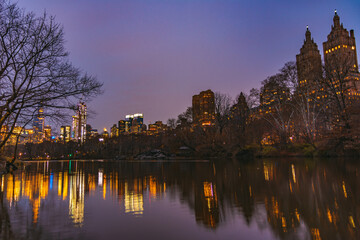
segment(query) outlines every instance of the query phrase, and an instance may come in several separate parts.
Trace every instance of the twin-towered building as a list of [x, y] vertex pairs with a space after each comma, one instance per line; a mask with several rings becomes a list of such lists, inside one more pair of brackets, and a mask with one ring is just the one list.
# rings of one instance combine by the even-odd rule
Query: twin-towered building
[[335, 10], [335, 14], [333, 18], [333, 24], [331, 28], [331, 31], [327, 37], [327, 41], [323, 42], [323, 51], [325, 67], [325, 71], [327, 76], [323, 76], [323, 70], [320, 52], [317, 45], [311, 37], [311, 33], [307, 27], [304, 43], [299, 53], [296, 57], [297, 70], [298, 74], [299, 87], [303, 87], [307, 86], [311, 88], [316, 88], [316, 81], [323, 77], [331, 77], [331, 74], [345, 74], [348, 79], [346, 88], [349, 96], [358, 96], [360, 88], [358, 65], [355, 40], [354, 30], [350, 30], [350, 32], [346, 29], [340, 21], [340, 17]]

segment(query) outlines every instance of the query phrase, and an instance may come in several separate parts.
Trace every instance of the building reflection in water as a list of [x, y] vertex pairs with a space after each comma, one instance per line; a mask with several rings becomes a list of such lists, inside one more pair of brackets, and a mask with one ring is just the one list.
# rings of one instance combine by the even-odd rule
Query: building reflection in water
[[212, 227], [210, 228], [215, 228], [219, 221], [219, 213], [217, 196], [216, 189], [215, 185], [211, 182], [203, 182], [203, 199], [205, 200], [206, 204], [204, 204], [204, 206], [202, 214], [202, 219], [200, 220], [204, 221], [205, 225]]
[[[114, 197], [115, 195], [119, 200], [119, 204], [123, 204], [125, 213], [136, 215], [143, 215], [144, 207], [144, 191], [153, 199], [163, 195], [166, 190], [166, 182], [159, 183], [154, 176], [145, 176], [141, 178], [129, 179], [124, 178], [120, 179], [118, 172], [108, 174], [104, 173], [104, 169], [100, 168], [96, 174], [87, 173], [80, 169], [71, 173], [71, 171], [75, 167], [70, 165], [72, 163], [61, 164], [61, 167], [52, 172], [51, 164], [56, 164], [47, 162], [43, 164], [35, 163], [37, 168], [33, 171], [23, 171], [19, 174], [10, 174], [1, 176], [1, 191], [5, 191], [7, 200], [11, 209], [20, 199], [28, 199], [31, 205], [33, 216], [32, 223], [37, 223], [41, 206], [42, 200], [46, 198], [51, 190], [55, 192], [60, 200], [64, 201], [68, 201], [68, 214], [75, 226], [82, 226], [84, 221], [85, 195], [95, 193], [97, 187], [102, 190], [102, 198], [106, 201], [107, 191]], [[75, 161], [72, 161], [73, 166]], [[76, 163], [76, 169], [78, 168]]]
[[[221, 224], [225, 224], [229, 213], [243, 217], [248, 225], [260, 222], [271, 229], [275, 236], [282, 239], [293, 238], [331, 239], [335, 236], [345, 239], [360, 239], [358, 227], [360, 223], [360, 199], [357, 193], [360, 185], [360, 164], [356, 163], [327, 164], [320, 161], [301, 161], [297, 162], [266, 160], [261, 160], [245, 164], [237, 163], [220, 164], [208, 163], [198, 163], [191, 165], [176, 163], [140, 165], [142, 163], [117, 163], [72, 161], [72, 167], [70, 162], [34, 162], [13, 173], [1, 176], [1, 195], [8, 210], [20, 208], [25, 205], [30, 207], [31, 223], [36, 224], [43, 222], [41, 211], [51, 211], [49, 204], [45, 204], [48, 199], [60, 201], [68, 206], [67, 216], [74, 226], [81, 227], [86, 223], [85, 206], [87, 196], [99, 195], [100, 201], [116, 201], [127, 214], [139, 216], [145, 212], [147, 207], [147, 200], [154, 201], [169, 196], [174, 202], [174, 196], [194, 211], [196, 223], [214, 230]], [[19, 204], [22, 200], [30, 204]], [[262, 208], [263, 214], [257, 213]]]
[[71, 175], [69, 180], [70, 184], [69, 205], [69, 215], [72, 219], [74, 224], [80, 227], [84, 220], [84, 194], [85, 196], [84, 190], [85, 186], [84, 184], [85, 178], [84, 174], [80, 171], [73, 174]]
[[137, 215], [139, 214], [143, 214], [144, 209], [143, 206], [144, 202], [143, 201], [143, 196], [142, 191], [139, 190], [137, 184], [136, 185], [137, 181], [135, 178], [133, 186], [129, 188], [129, 184], [125, 181], [125, 192], [124, 201], [125, 213], [129, 213]]

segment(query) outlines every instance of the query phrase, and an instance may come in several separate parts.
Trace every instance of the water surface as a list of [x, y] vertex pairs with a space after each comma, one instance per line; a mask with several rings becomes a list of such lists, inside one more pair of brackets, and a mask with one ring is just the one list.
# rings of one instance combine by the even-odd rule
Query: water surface
[[132, 162], [96, 161], [60, 161], [30, 162], [14, 173], [1, 176], [0, 239], [360, 239], [360, 179], [359, 175], [360, 165], [355, 161], [333, 160], [321, 161], [289, 159], [291, 160], [258, 160], [242, 163], [231, 161], [215, 162], [207, 161], [154, 161]]

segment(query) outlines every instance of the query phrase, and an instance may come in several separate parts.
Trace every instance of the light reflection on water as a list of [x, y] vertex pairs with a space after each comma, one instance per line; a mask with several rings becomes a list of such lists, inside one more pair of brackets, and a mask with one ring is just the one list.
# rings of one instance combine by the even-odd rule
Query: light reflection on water
[[209, 161], [169, 162], [164, 161], [128, 162], [94, 161], [63, 161], [31, 162], [14, 173], [1, 176], [1, 200], [0, 239], [118, 239], [119, 235], [126, 239], [153, 238], [190, 239], [225, 239], [240, 238], [265, 239], [360, 239], [359, 227], [360, 213], [359, 179], [358, 172], [360, 164], [348, 161], [265, 160], [258, 160], [242, 164], [230, 161], [214, 163]]

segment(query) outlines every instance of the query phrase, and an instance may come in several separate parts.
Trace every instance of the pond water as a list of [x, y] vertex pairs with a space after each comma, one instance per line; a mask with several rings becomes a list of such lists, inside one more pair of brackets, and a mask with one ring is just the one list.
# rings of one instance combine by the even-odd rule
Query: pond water
[[1, 176], [0, 239], [360, 239], [360, 164], [355, 161], [333, 160], [320, 161], [287, 159], [288, 160], [256, 160], [243, 163], [232, 161], [213, 162], [209, 161], [155, 161], [133, 162], [105, 161], [46, 161], [30, 162], [13, 173]]

